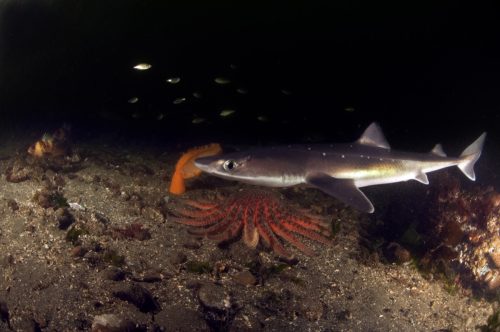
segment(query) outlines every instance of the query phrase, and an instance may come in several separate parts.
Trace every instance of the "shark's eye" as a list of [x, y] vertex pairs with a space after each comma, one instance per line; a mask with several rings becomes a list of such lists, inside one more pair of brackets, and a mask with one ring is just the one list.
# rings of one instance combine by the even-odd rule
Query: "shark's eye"
[[223, 166], [224, 170], [229, 171], [231, 171], [235, 169], [237, 165], [237, 163], [233, 160], [226, 160], [223, 164]]

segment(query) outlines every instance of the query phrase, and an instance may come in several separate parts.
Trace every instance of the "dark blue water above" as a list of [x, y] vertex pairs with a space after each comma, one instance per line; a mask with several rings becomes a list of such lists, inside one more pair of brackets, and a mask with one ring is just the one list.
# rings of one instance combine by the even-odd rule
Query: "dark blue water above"
[[[56, 1], [5, 1], [0, 7], [0, 101], [2, 124], [8, 128], [27, 126], [51, 129], [69, 121], [76, 131], [117, 132], [133, 137], [150, 136], [169, 141], [223, 141], [253, 143], [303, 141], [318, 142], [354, 139], [372, 121], [380, 122], [390, 142], [404, 148], [423, 147], [442, 141], [458, 151], [483, 131], [490, 131], [489, 140], [496, 140], [500, 113], [498, 99], [500, 88], [500, 18], [493, 1], [467, 7], [448, 1], [433, 5], [379, 4], [357, 1], [291, 3], [286, 1], [245, 4], [227, 1], [206, 2], [114, 1]], [[139, 63], [152, 64], [149, 70], [139, 71], [132, 68]], [[166, 79], [181, 78], [178, 84], [169, 84]], [[224, 85], [214, 81], [218, 78], [230, 81]], [[235, 111], [229, 115], [221, 116], [223, 110]]]

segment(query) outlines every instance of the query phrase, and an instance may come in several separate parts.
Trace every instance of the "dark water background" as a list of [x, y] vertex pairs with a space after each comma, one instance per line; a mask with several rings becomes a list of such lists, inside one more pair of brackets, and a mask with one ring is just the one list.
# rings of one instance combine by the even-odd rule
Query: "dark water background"
[[[164, 144], [211, 142], [252, 144], [290, 142], [326, 142], [352, 140], [373, 120], [380, 122], [391, 144], [397, 148], [424, 151], [440, 140], [449, 154], [458, 153], [484, 130], [489, 132], [486, 158], [492, 159], [487, 168], [493, 172], [500, 119], [500, 15], [494, 0], [464, 6], [454, 1], [433, 2], [429, 4], [399, 2], [380, 4], [373, 1], [292, 1], [252, 2], [228, 1], [91, 1], [3, 1], [0, 5], [0, 104], [2, 132], [28, 129], [32, 132], [54, 129], [64, 122], [72, 123], [76, 135], [96, 135], [114, 133], [125, 139], [143, 139]], [[138, 72], [131, 68], [139, 62], [152, 63], [150, 71]], [[233, 82], [226, 86], [219, 86], [212, 81], [218, 76], [228, 77]], [[231, 117], [221, 118], [218, 113], [225, 107], [237, 110]], [[183, 80], [175, 86], [166, 83], [165, 78], [179, 76]], [[188, 97], [185, 103], [178, 105], [171, 103], [176, 97]], [[190, 95], [198, 90], [205, 96], [198, 101]], [[207, 119], [202, 124], [192, 124], [195, 116]], [[240, 95], [235, 90], [240, 87], [248, 89], [248, 95]], [[136, 95], [141, 100], [133, 105], [126, 101]], [[268, 122], [256, 120], [259, 115], [267, 116]], [[164, 120], [156, 119], [159, 113], [164, 113]]]

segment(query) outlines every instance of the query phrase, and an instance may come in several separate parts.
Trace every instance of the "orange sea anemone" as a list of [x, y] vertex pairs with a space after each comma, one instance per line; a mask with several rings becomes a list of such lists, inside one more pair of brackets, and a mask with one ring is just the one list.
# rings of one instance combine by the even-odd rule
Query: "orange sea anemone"
[[197, 176], [201, 174], [201, 170], [197, 168], [194, 164], [194, 160], [201, 157], [211, 156], [216, 155], [222, 153], [222, 150], [219, 144], [213, 143], [208, 145], [192, 148], [185, 152], [178, 161], [176, 165], [169, 189], [170, 193], [177, 194], [181, 194], [185, 192], [185, 184], [184, 180]]

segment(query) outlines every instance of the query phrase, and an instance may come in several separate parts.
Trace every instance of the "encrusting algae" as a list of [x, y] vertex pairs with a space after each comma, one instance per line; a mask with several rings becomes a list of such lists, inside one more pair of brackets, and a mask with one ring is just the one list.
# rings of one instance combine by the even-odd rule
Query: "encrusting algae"
[[183, 194], [185, 191], [185, 184], [184, 180], [198, 176], [201, 174], [201, 170], [197, 168], [194, 164], [194, 160], [198, 158], [216, 155], [222, 153], [222, 149], [220, 145], [216, 143], [212, 143], [207, 145], [198, 147], [191, 148], [181, 156], [176, 165], [169, 189], [169, 192], [175, 194]]

